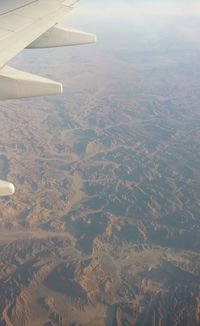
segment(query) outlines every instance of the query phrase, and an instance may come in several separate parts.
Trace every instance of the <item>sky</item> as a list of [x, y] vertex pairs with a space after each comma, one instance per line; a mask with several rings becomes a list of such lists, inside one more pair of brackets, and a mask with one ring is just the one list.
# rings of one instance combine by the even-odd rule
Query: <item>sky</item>
[[[74, 6], [74, 9], [64, 18], [63, 23], [69, 26], [90, 32], [96, 34], [98, 38], [98, 43], [93, 47], [80, 47], [78, 52], [81, 57], [87, 51], [103, 51], [107, 53], [124, 53], [124, 57], [128, 56], [132, 57], [134, 52], [140, 52], [149, 50], [167, 52], [176, 50], [180, 52], [181, 58], [181, 52], [184, 48], [199, 51], [200, 45], [200, 3], [195, 0], [99, 0], [80, 0], [80, 2]], [[68, 53], [77, 53], [77, 49], [73, 47], [66, 50]], [[28, 52], [24, 51], [21, 55], [30, 56], [35, 56], [34, 52]], [[60, 50], [56, 49], [54, 55]], [[42, 50], [43, 55], [46, 50]], [[65, 52], [66, 49], [60, 49]]]
[[143, 16], [147, 17], [154, 16], [168, 16], [166, 15], [175, 16], [193, 16], [200, 17], [200, 2], [195, 0], [185, 1], [187, 0], [108, 0], [110, 1], [102, 0], [81, 0], [77, 6], [76, 10], [76, 14], [80, 15], [82, 11], [88, 17], [93, 20], [104, 20], [108, 18], [112, 21], [113, 20], [119, 20], [132, 21], [136, 18], [137, 19]]
[[108, 37], [110, 32], [113, 36], [118, 32], [122, 33], [123, 31], [129, 35], [134, 31], [133, 29], [138, 27], [146, 34], [156, 31], [156, 33], [172, 34], [176, 33], [187, 40], [190, 41], [199, 37], [200, 29], [200, 2], [195, 0], [108, 0], [80, 0], [71, 13], [65, 19], [66, 23], [82, 27], [90, 30], [91, 28], [94, 32], [102, 34]]

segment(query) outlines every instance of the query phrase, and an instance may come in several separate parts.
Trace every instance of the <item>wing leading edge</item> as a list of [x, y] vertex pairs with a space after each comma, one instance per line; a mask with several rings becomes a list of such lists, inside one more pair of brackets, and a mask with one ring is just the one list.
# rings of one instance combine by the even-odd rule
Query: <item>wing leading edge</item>
[[[42, 48], [66, 46], [87, 44], [96, 42], [96, 36], [92, 34], [69, 28], [58, 23], [61, 18], [72, 9], [74, 4], [80, 0], [1, 0], [0, 5], [0, 100], [14, 99], [28, 97], [50, 95], [62, 93], [62, 84], [45, 78], [11, 68], [7, 64], [10, 60], [25, 48]], [[0, 197], [11, 195], [15, 192], [15, 187], [10, 183], [0, 180]]]

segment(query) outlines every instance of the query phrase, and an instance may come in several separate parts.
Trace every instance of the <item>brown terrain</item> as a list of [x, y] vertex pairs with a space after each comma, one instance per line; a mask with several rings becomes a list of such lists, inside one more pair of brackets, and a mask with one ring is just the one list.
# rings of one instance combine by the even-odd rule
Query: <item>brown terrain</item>
[[11, 101], [0, 104], [0, 177], [15, 182], [17, 191], [15, 197], [1, 199], [0, 212], [0, 326], [141, 326], [191, 326], [200, 325], [200, 213], [200, 118], [199, 101], [200, 66], [199, 62], [200, 46], [195, 44], [191, 49], [182, 47], [180, 56], [179, 45], [174, 42], [160, 48], [150, 47], [144, 41], [141, 52], [141, 44], [135, 42], [134, 49], [124, 45], [118, 52], [116, 44], [112, 44], [112, 51], [104, 44], [85, 48], [43, 51], [23, 53], [14, 61], [18, 67], [44, 75], [48, 71], [52, 78], [64, 81], [65, 91], [64, 96], [31, 100]]

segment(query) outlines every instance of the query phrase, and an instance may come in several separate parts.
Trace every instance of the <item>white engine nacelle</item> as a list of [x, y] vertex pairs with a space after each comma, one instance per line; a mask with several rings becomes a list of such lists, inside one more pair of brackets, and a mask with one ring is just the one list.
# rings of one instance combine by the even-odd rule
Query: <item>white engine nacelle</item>
[[5, 66], [0, 72], [0, 100], [13, 99], [28, 97], [51, 95], [58, 94], [62, 93], [63, 89], [62, 84], [53, 81], [42, 77], [21, 71], [8, 66]]
[[88, 33], [78, 30], [66, 27], [66, 26], [59, 24], [60, 25], [56, 25], [52, 28], [42, 35], [28, 46], [28, 48], [43, 48], [58, 47], [67, 46], [80, 45], [94, 43], [98, 40], [97, 39], [96, 35]]
[[0, 197], [10, 196], [14, 194], [15, 192], [15, 188], [13, 184], [5, 181], [0, 180]]

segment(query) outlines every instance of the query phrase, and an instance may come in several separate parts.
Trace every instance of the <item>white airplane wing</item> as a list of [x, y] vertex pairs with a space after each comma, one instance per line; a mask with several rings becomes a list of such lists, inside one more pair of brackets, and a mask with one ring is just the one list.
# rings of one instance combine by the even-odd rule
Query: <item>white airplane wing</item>
[[[65, 14], [70, 11], [78, 0], [0, 0], [0, 100], [12, 99], [26, 97], [57, 94], [62, 92], [62, 84], [48, 79], [25, 72], [14, 69], [6, 65], [10, 60], [25, 48], [40, 48], [66, 46], [92, 43], [96, 41], [95, 35], [76, 30], [59, 24], [58, 23]], [[12, 194], [14, 191], [14, 185], [0, 180], [0, 196]]]
[[62, 92], [62, 85], [48, 79], [29, 74], [6, 66], [7, 62], [15, 56], [25, 48], [35, 48], [52, 47], [92, 43], [96, 41], [96, 37], [92, 34], [86, 33], [59, 25], [58, 22], [66, 13], [70, 11], [77, 0], [0, 0], [0, 100], [35, 96], [56, 94]]

